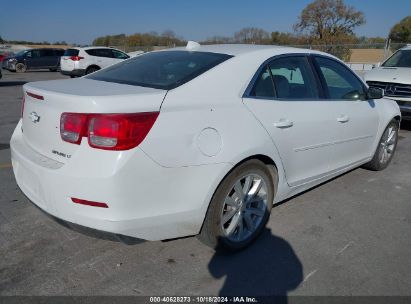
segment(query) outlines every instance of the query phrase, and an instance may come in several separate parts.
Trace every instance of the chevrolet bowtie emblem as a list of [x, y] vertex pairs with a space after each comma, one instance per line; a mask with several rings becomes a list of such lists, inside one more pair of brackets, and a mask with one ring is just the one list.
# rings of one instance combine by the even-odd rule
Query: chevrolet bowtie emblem
[[34, 123], [36, 123], [40, 121], [40, 116], [35, 112], [31, 112], [29, 116], [30, 120]]

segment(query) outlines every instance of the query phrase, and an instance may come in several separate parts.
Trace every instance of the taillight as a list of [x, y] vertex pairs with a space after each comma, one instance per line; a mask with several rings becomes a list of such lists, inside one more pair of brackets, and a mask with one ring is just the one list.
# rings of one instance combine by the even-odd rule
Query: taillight
[[78, 204], [86, 205], [95, 207], [108, 208], [108, 205], [106, 203], [90, 201], [82, 199], [75, 198], [71, 198], [72, 202]]
[[138, 146], [144, 139], [150, 130], [158, 116], [158, 112], [153, 112], [151, 113], [121, 114], [108, 114], [92, 115], [89, 122], [88, 138], [90, 146], [96, 148], [114, 150], [127, 150]]
[[139, 145], [144, 139], [152, 127], [160, 112], [143, 112], [145, 113], [119, 114], [91, 114], [69, 113], [63, 113], [61, 117], [61, 125], [60, 130], [62, 139], [71, 143], [80, 144], [82, 136], [87, 136], [90, 147], [108, 150], [126, 150], [131, 149]]
[[73, 113], [63, 113], [60, 120], [60, 133], [63, 140], [71, 143], [80, 144], [82, 138], [85, 134], [86, 130], [87, 114]]
[[32, 93], [27, 91], [27, 93], [26, 91], [27, 95], [33, 98], [40, 100], [44, 100], [44, 97], [40, 95]]
[[84, 57], [78, 56], [70, 56], [70, 59], [73, 61], [81, 61], [79, 60], [84, 59]]
[[25, 105], [25, 94], [23, 94], [21, 108], [21, 118], [23, 118], [24, 109]]

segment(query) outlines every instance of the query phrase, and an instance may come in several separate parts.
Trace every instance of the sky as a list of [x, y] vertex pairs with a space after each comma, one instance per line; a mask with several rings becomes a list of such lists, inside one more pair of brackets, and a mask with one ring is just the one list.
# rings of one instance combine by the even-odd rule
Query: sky
[[[200, 41], [213, 36], [231, 36], [240, 29], [246, 27], [258, 27], [270, 32], [274, 31], [293, 32], [292, 25], [297, 22], [300, 12], [312, 0], [219, 0], [184, 0], [133, 0], [85, 0], [71, 1], [53, 0], [21, 1], [0, 0], [0, 36], [6, 40], [48, 41], [50, 42], [63, 41], [80, 44], [91, 44], [94, 38], [110, 34], [145, 32], [155, 31], [160, 33], [166, 30], [173, 30], [178, 36], [187, 40]], [[379, 36], [386, 37], [391, 27], [403, 18], [411, 14], [411, 0], [345, 0], [346, 5], [351, 5], [365, 14], [367, 23], [356, 30], [356, 35], [372, 37]]]

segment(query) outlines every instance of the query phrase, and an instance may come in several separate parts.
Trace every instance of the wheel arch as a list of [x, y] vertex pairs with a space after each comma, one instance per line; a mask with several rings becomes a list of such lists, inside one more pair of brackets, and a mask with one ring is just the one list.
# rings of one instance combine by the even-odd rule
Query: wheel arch
[[210, 198], [210, 199], [207, 203], [207, 208], [206, 208], [199, 233], [200, 233], [203, 228], [206, 216], [210, 207], [211, 202], [214, 197], [217, 190], [229, 174], [239, 166], [244, 163], [251, 160], [258, 160], [265, 164], [270, 172], [274, 182], [274, 201], [276, 196], [280, 180], [279, 171], [280, 170], [276, 163], [270, 156], [263, 154], [255, 154], [244, 158], [239, 161], [226, 172], [214, 188], [213, 193]]
[[90, 68], [96, 68], [100, 70], [102, 68], [96, 64], [90, 64], [86, 69], [86, 74], [87, 72]]

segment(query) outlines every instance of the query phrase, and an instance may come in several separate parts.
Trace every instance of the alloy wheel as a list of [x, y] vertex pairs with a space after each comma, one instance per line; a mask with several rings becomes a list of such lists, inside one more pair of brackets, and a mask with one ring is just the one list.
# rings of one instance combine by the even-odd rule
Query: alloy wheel
[[391, 158], [393, 154], [395, 147], [397, 136], [397, 132], [398, 130], [395, 125], [390, 125], [385, 131], [381, 139], [380, 144], [381, 148], [379, 152], [379, 160], [381, 164], [384, 164], [388, 162]]
[[231, 242], [242, 242], [248, 238], [259, 228], [263, 221], [264, 216], [267, 209], [267, 187], [266, 183], [262, 177], [256, 174], [249, 174], [242, 177], [236, 181], [225, 198], [221, 215], [220, 222], [223, 233]]

